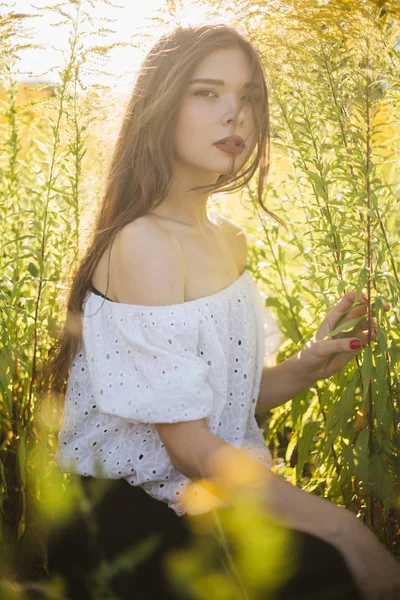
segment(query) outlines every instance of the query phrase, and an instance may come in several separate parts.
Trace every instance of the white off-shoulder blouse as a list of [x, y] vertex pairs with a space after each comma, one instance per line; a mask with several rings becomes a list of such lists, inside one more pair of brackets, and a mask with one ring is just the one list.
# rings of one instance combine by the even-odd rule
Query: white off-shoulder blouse
[[[199, 514], [221, 504], [221, 500], [188, 478], [173, 465], [156, 429], [155, 423], [171, 423], [205, 418], [210, 431], [232, 445], [247, 453], [268, 468], [272, 465], [270, 453], [255, 419], [255, 410], [265, 358], [278, 348], [280, 333], [272, 314], [265, 306], [259, 289], [250, 272], [246, 270], [232, 284], [215, 294], [178, 304], [161, 306], [145, 306], [114, 302], [92, 291], [88, 292], [83, 305], [82, 340], [72, 364], [66, 392], [62, 427], [59, 434], [56, 460], [62, 471], [107, 478], [125, 478], [131, 485], [140, 486], [153, 497], [166, 503], [181, 517], [184, 513]], [[210, 502], [189, 505], [179, 501], [189, 483], [192, 494], [207, 494]]]

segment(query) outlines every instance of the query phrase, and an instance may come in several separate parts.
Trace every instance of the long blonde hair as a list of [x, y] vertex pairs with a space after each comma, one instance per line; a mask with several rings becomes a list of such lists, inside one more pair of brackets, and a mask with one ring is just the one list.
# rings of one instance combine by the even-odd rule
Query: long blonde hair
[[257, 82], [260, 87], [257, 91], [259, 102], [252, 106], [257, 142], [252, 155], [237, 173], [231, 172], [221, 175], [215, 184], [191, 189], [208, 189], [212, 192], [221, 191], [232, 192], [242, 189], [252, 178], [259, 167], [257, 200], [264, 212], [281, 223], [283, 222], [265, 207], [262, 200], [264, 185], [269, 170], [270, 138], [268, 93], [262, 66], [258, 53], [249, 40], [232, 27], [222, 24], [183, 27], [179, 27], [158, 40], [147, 55], [139, 71], [129, 100], [106, 176], [100, 209], [86, 252], [75, 269], [67, 302], [67, 314], [65, 322], [56, 342], [50, 349], [39, 382], [38, 395], [64, 396], [71, 364], [81, 342], [81, 323], [82, 305], [91, 283], [93, 273], [102, 255], [112, 242], [119, 230], [136, 219], [148, 213], [161, 204], [167, 195], [173, 172], [173, 129], [179, 103], [188, 84], [191, 74], [199, 61], [215, 50], [229, 48], [242, 48], [250, 59], [252, 82]]

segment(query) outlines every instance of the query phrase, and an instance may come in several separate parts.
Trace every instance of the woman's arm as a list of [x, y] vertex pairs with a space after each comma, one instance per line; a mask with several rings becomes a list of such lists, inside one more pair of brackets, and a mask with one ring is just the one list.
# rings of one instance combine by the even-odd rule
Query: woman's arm
[[303, 491], [285, 480], [256, 461], [243, 451], [234, 447], [218, 436], [210, 432], [204, 420], [172, 424], [158, 424], [157, 428], [160, 436], [169, 452], [175, 466], [185, 475], [200, 485], [204, 484], [214, 495], [229, 503], [234, 503], [239, 494], [247, 494], [259, 501], [272, 518], [286, 526], [315, 535], [334, 544], [338, 543], [342, 534], [346, 531], [351, 521], [357, 518], [348, 511], [319, 497]]
[[283, 404], [314, 384], [316, 379], [306, 374], [299, 361], [299, 353], [272, 367], [264, 365], [262, 375], [259, 394], [255, 411], [256, 414], [263, 414], [276, 407]]
[[[349, 511], [311, 493], [306, 492], [289, 483], [254, 460], [242, 451], [230, 445], [209, 431], [203, 420], [182, 423], [157, 425], [160, 435], [166, 442], [170, 441], [175, 449], [179, 448], [174, 464], [188, 477], [201, 485], [205, 480], [208, 490], [228, 503], [233, 503], [240, 493], [247, 493], [257, 500], [271, 518], [283, 526], [314, 535], [335, 546], [343, 555], [360, 589], [365, 600], [381, 600], [388, 598], [397, 598], [400, 591], [400, 566], [370, 530]], [[178, 431], [179, 442], [175, 439]]]

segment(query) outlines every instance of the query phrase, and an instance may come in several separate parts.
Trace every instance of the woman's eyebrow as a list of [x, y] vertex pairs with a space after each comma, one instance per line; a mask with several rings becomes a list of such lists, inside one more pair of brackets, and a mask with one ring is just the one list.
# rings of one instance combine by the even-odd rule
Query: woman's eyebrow
[[[198, 78], [190, 81], [189, 84], [200, 83], [219, 85], [225, 85], [225, 83], [223, 80], [206, 78]], [[247, 88], [252, 86], [251, 82], [248, 82], [243, 85], [243, 88]], [[260, 88], [259, 84], [255, 83], [254, 82], [254, 87]]]

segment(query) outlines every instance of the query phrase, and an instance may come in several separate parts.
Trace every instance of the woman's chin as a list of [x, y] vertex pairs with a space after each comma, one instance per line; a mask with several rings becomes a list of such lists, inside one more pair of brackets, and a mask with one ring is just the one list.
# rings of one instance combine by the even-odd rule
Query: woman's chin
[[228, 160], [226, 160], [226, 162], [225, 166], [219, 166], [218, 164], [218, 171], [220, 175], [224, 174], [226, 175], [230, 173], [233, 173], [238, 172], [242, 165], [242, 161], [236, 161], [232, 166], [232, 162]]
[[224, 176], [232, 175], [236, 174], [239, 170], [240, 166], [234, 166], [233, 170], [230, 170], [228, 166], [226, 169], [220, 169], [219, 175], [226, 175]]

